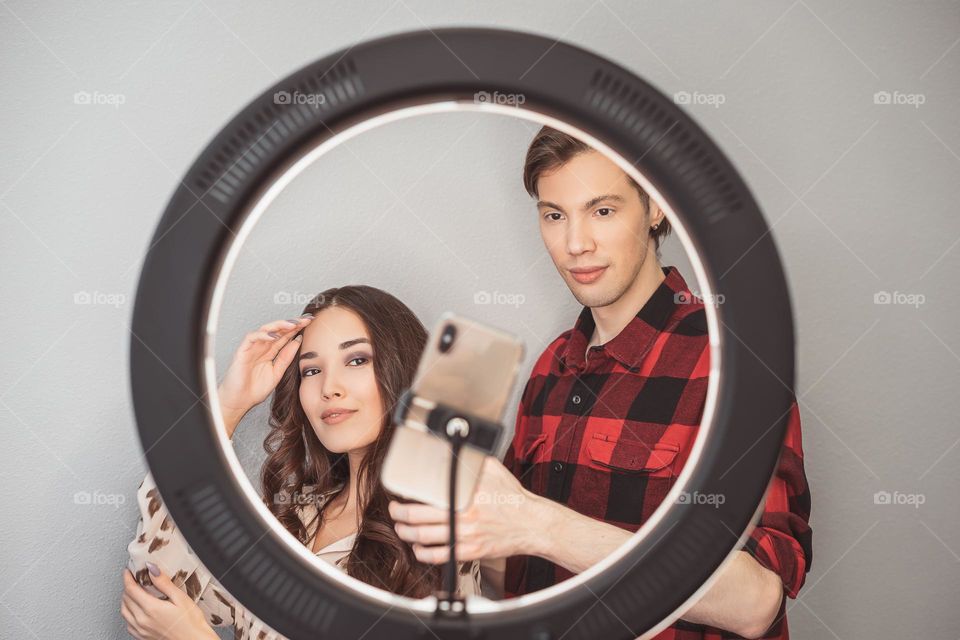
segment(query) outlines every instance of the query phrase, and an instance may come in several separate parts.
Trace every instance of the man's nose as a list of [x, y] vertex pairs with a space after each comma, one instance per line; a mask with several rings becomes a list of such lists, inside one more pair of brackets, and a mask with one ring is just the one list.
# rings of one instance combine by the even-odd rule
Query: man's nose
[[572, 255], [577, 255], [595, 249], [595, 243], [590, 232], [589, 226], [584, 222], [576, 221], [572, 221], [568, 226], [566, 237], [567, 251]]

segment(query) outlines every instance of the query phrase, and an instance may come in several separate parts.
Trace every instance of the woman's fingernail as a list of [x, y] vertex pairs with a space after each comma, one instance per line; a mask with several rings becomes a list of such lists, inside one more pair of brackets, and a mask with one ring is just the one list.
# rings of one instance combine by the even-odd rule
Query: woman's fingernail
[[151, 575], [156, 576], [160, 576], [160, 571], [158, 567], [154, 563], [150, 562], [146, 562], [146, 565]]
[[286, 319], [285, 322], [295, 325], [299, 324], [300, 319]]
[[279, 334], [276, 334], [278, 333], [270, 331], [267, 335], [273, 338], [275, 338], [279, 337]]
[[302, 314], [301, 317], [302, 318], [310, 317], [311, 319], [313, 316], [313, 314], [309, 312]]

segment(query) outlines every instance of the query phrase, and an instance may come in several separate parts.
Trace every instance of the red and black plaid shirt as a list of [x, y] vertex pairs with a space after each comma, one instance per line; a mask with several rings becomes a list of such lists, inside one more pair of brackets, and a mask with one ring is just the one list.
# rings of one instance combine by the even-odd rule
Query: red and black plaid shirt
[[[584, 514], [635, 533], [661, 503], [676, 480], [693, 447], [704, 407], [710, 365], [708, 331], [703, 303], [692, 296], [676, 267], [663, 268], [665, 279], [630, 323], [613, 339], [586, 352], [595, 325], [590, 308], [584, 307], [573, 329], [562, 333], [539, 357], [522, 394], [514, 438], [503, 462], [527, 489]], [[810, 495], [804, 471], [799, 415], [795, 401], [791, 408], [786, 440], [767, 496], [761, 520], [742, 549], [781, 577], [786, 595], [795, 599], [811, 563]], [[505, 579], [506, 598], [549, 587], [574, 575], [566, 569], [539, 557], [519, 556], [508, 558]], [[723, 630], [679, 620], [655, 637], [659, 640], [719, 640], [741, 637]], [[763, 638], [788, 639], [784, 599], [777, 620]]]

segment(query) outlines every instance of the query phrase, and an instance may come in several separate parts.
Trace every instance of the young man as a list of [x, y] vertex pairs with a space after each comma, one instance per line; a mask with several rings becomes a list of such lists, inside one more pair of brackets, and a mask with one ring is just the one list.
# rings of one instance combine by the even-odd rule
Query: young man
[[[665, 498], [691, 452], [704, 408], [709, 369], [709, 346], [703, 303], [695, 300], [675, 267], [661, 268], [658, 257], [659, 243], [670, 227], [659, 207], [626, 173], [605, 156], [566, 134], [544, 126], [530, 145], [524, 170], [524, 185], [537, 202], [542, 238], [560, 275], [583, 308], [574, 327], [554, 340], [538, 359], [523, 392], [513, 441], [503, 463], [488, 459], [473, 504], [458, 517], [457, 551], [459, 560], [505, 559], [504, 593], [509, 598], [556, 584], [602, 560], [638, 530]], [[799, 416], [795, 401], [790, 410], [787, 438], [765, 502], [762, 518], [746, 543], [702, 598], [656, 638], [664, 640], [720, 639], [734, 637], [788, 639], [784, 593], [795, 599], [812, 561], [809, 491], [804, 473]], [[399, 536], [411, 543], [418, 558], [426, 562], [446, 561], [446, 511], [427, 506], [390, 503]]]

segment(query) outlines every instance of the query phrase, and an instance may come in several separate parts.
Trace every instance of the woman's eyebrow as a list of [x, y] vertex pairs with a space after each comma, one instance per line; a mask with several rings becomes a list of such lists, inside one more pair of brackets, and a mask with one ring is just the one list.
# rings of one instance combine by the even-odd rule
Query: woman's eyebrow
[[[370, 344], [370, 340], [361, 336], [360, 338], [355, 338], [344, 342], [339, 345], [339, 349], [342, 350], [346, 349], [357, 344], [364, 343]], [[311, 351], [300, 355], [298, 359], [300, 361], [317, 357], [318, 353]]]

